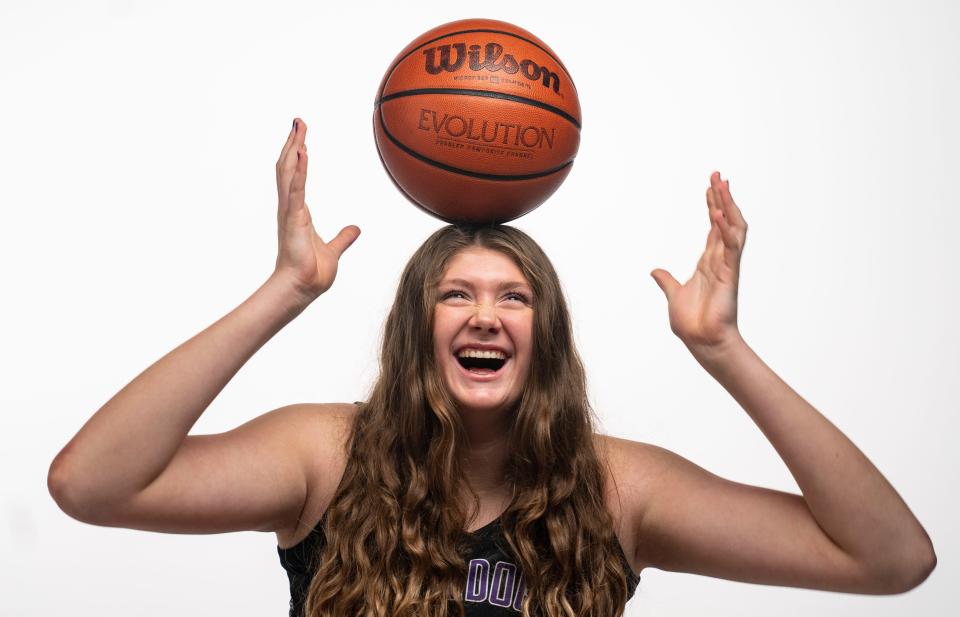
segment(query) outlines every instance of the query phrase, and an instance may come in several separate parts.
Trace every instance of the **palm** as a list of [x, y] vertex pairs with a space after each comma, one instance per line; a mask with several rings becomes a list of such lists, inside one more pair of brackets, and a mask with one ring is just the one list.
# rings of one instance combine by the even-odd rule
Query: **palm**
[[737, 324], [737, 296], [740, 259], [745, 241], [747, 225], [729, 193], [728, 182], [720, 182], [720, 174], [715, 172], [711, 177], [707, 197], [711, 226], [704, 251], [693, 274], [685, 284], [681, 285], [665, 270], [655, 270], [652, 274], [667, 296], [671, 329], [686, 345], [704, 348], [719, 345], [738, 335]]
[[290, 218], [280, 232], [280, 244], [283, 249], [278, 257], [278, 265], [281, 257], [298, 285], [306, 290], [314, 290], [318, 293], [325, 291], [332, 283], [337, 273], [339, 256], [315, 231], [309, 209], [305, 203], [300, 209], [288, 214]]

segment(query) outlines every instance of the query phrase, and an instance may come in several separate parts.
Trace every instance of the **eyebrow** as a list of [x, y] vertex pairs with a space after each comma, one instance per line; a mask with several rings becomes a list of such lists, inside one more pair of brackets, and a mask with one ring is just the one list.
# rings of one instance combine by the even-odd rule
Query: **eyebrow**
[[[446, 279], [439, 282], [437, 286], [448, 285], [459, 285], [473, 289], [474, 287], [472, 283], [466, 280], [458, 278]], [[509, 281], [499, 284], [498, 289], [500, 290], [520, 287], [530, 289], [530, 287], [527, 283], [520, 281]]]

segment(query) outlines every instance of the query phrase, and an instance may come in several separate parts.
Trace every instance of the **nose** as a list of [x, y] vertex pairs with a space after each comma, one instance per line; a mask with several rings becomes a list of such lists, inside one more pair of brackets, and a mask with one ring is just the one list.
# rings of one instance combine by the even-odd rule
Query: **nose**
[[500, 329], [500, 322], [493, 305], [480, 303], [476, 305], [476, 310], [470, 321], [471, 326], [485, 330], [496, 331]]

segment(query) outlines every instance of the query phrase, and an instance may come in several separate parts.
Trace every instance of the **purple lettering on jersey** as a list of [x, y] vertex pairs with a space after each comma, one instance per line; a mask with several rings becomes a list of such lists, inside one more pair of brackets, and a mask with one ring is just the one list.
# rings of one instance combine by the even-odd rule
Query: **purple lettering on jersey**
[[506, 608], [511, 606], [511, 602], [515, 591], [514, 586], [516, 575], [516, 567], [514, 564], [505, 562], [497, 562], [495, 566], [491, 585], [491, 589], [489, 601], [490, 604]]
[[514, 597], [512, 608], [517, 611], [521, 611], [522, 605], [526, 590], [525, 587], [525, 583], [522, 573], [518, 580], [517, 589], [516, 593]]
[[490, 563], [487, 559], [473, 559], [469, 561], [464, 601], [478, 603], [484, 603], [503, 608], [511, 608], [516, 611], [520, 612], [526, 592], [524, 577], [515, 564], [501, 561], [495, 562], [492, 573]]
[[469, 564], [467, 581], [464, 599], [469, 602], [482, 602], [486, 600], [489, 586], [489, 582], [488, 577], [490, 569], [490, 565], [488, 561], [484, 559], [472, 559]]

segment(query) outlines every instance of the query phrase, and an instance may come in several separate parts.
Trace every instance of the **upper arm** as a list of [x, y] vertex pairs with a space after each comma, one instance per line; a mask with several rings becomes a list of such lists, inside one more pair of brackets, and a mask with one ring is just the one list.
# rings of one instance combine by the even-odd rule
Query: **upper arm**
[[868, 569], [845, 552], [821, 529], [800, 495], [730, 481], [711, 473], [669, 450], [648, 444], [620, 440], [621, 473], [636, 477], [630, 519], [637, 537], [637, 562], [664, 570], [691, 573], [744, 582], [858, 593], [881, 593]]
[[125, 503], [113, 508], [93, 523], [110, 526], [173, 533], [201, 534], [248, 530], [277, 531], [295, 523], [305, 505], [312, 477], [323, 475], [323, 469], [335, 459], [334, 449], [344, 445], [346, 405], [288, 405], [266, 413], [224, 433], [208, 435], [189, 435], [169, 464], [159, 476]]

